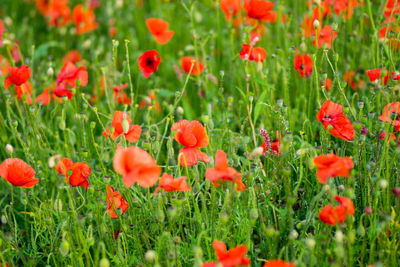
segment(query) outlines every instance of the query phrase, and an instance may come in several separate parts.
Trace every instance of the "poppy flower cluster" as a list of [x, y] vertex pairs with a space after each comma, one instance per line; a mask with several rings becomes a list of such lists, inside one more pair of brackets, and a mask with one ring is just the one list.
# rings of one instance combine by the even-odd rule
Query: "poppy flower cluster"
[[355, 212], [355, 210], [353, 202], [348, 198], [336, 195], [335, 200], [340, 203], [340, 205], [335, 207], [330, 205], [326, 205], [319, 213], [319, 217], [320, 221], [329, 225], [335, 225], [339, 223], [343, 223], [346, 220], [347, 216], [353, 216]]
[[333, 136], [345, 140], [350, 141], [354, 139], [355, 133], [354, 128], [352, 123], [343, 113], [343, 108], [342, 106], [331, 101], [327, 99], [321, 107], [317, 115], [317, 120], [323, 123], [324, 128], [330, 132]]
[[314, 158], [313, 161], [317, 169], [317, 177], [320, 183], [325, 184], [327, 183], [327, 179], [339, 176], [344, 177], [350, 177], [350, 172], [354, 165], [353, 161], [350, 157], [346, 157], [342, 158], [334, 154], [328, 154], [326, 155], [321, 155]]
[[171, 131], [176, 131], [174, 138], [179, 144], [184, 146], [179, 152], [178, 159], [181, 166], [192, 166], [197, 164], [199, 160], [208, 163], [210, 160], [208, 156], [198, 149], [208, 145], [209, 140], [204, 127], [197, 120], [191, 121], [186, 120], [182, 120], [172, 125]]
[[42, 15], [47, 19], [47, 24], [50, 26], [55, 26], [59, 27], [66, 26], [71, 20], [71, 10], [69, 6], [68, 5], [68, 0], [36, 0], [36, 4], [37, 8]]
[[83, 5], [79, 5], [75, 6], [72, 13], [72, 20], [75, 25], [77, 34], [82, 34], [90, 32], [94, 30], [98, 27], [98, 23], [95, 20], [95, 15], [93, 9], [89, 7], [85, 9]]
[[134, 125], [132, 124], [132, 120], [129, 115], [125, 112], [119, 111], [115, 111], [114, 114], [111, 124], [112, 130], [108, 126], [106, 129], [102, 134], [106, 137], [106, 140], [110, 135], [113, 140], [115, 140], [122, 135], [124, 136], [126, 140], [132, 143], [134, 143], [138, 141], [141, 135], [142, 129], [140, 125]]
[[214, 267], [221, 266], [225, 267], [246, 266], [250, 266], [251, 260], [245, 256], [247, 252], [247, 249], [245, 245], [240, 245], [227, 251], [226, 245], [222, 242], [216, 239], [212, 244], [213, 247], [218, 260], [215, 262], [209, 262], [203, 263], [202, 267]]
[[89, 184], [88, 178], [91, 174], [91, 170], [90, 166], [86, 163], [82, 162], [78, 162], [74, 163], [71, 159], [67, 158], [62, 158], [62, 160], [59, 156], [55, 156], [59, 163], [53, 168], [60, 174], [64, 175], [66, 178], [66, 182], [75, 187], [76, 186], [84, 187], [87, 192]]

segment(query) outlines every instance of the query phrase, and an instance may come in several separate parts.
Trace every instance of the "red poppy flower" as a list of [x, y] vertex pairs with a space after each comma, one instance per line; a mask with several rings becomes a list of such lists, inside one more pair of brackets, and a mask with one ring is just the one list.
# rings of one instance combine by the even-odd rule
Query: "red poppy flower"
[[220, 7], [225, 16], [226, 21], [230, 21], [232, 17], [236, 16], [240, 11], [241, 9], [241, 0], [221, 0], [220, 3]]
[[31, 70], [28, 66], [24, 65], [17, 67], [10, 67], [8, 71], [9, 72], [9, 76], [4, 80], [4, 85], [5, 89], [9, 89], [9, 86], [14, 85], [15, 87], [19, 87], [26, 83], [30, 77], [31, 75]]
[[[198, 75], [202, 73], [203, 73], [205, 67], [204, 66], [200, 61], [197, 62], [195, 58], [191, 57], [185, 57], [181, 58], [181, 67], [184, 72], [188, 74], [190, 73], [192, 75]], [[192, 66], [193, 64], [193, 68]]]
[[159, 65], [161, 61], [161, 57], [156, 57], [160, 54], [155, 50], [151, 50], [143, 53], [138, 59], [139, 64], [139, 68], [145, 78], [147, 78], [152, 74], [157, 71]]
[[3, 45], [3, 34], [5, 31], [5, 29], [3, 21], [0, 19], [0, 47], [4, 46]]
[[130, 187], [137, 182], [140, 186], [145, 187], [150, 187], [154, 185], [157, 181], [161, 172], [161, 168], [157, 165], [155, 160], [145, 151], [140, 148], [133, 146], [126, 148], [118, 146], [114, 158], [113, 162], [115, 171], [123, 176], [123, 181], [126, 187]]
[[78, 162], [74, 163], [71, 159], [67, 158], [62, 158], [64, 159], [60, 160], [60, 156], [57, 155], [56, 158], [58, 160], [58, 164], [53, 168], [56, 169], [58, 173], [64, 175], [66, 178], [66, 182], [70, 183], [71, 186], [79, 186], [84, 187], [87, 192], [89, 183], [88, 181], [88, 177], [89, 177], [91, 173], [91, 169], [89, 165], [83, 162]]
[[247, 12], [247, 17], [258, 20], [263, 20], [273, 22], [276, 20], [276, 13], [273, 11], [271, 11], [274, 6], [274, 2], [270, 1], [262, 0], [245, 0], [244, 3], [244, 8]]
[[[107, 139], [109, 135], [114, 140], [118, 137], [123, 134], [124, 135], [126, 140], [132, 143], [133, 143], [137, 142], [140, 137], [142, 130], [141, 126], [139, 125], [132, 125], [132, 121], [129, 115], [125, 112], [119, 111], [115, 111], [111, 125], [115, 131], [111, 134], [109, 127], [103, 132], [103, 134]], [[126, 129], [124, 129], [124, 118], [126, 121]]]
[[36, 102], [37, 103], [43, 106], [45, 106], [49, 104], [50, 100], [50, 95], [49, 90], [47, 87], [41, 94], [37, 96], [35, 100]]
[[247, 252], [247, 249], [245, 245], [240, 245], [234, 248], [227, 251], [226, 246], [223, 242], [216, 240], [215, 240], [212, 245], [214, 249], [216, 255], [218, 259], [218, 261], [213, 263], [205, 263], [202, 265], [203, 267], [210, 266], [217, 266], [217, 263], [224, 267], [247, 266], [251, 265], [251, 260], [245, 256]]
[[353, 125], [351, 121], [343, 114], [343, 110], [342, 106], [331, 101], [327, 99], [321, 107], [319, 112], [317, 115], [317, 120], [323, 123], [324, 128], [330, 132], [334, 136], [341, 139], [345, 140], [350, 141], [354, 139], [355, 133]]
[[399, 42], [400, 34], [400, 27], [398, 26], [390, 25], [388, 26], [384, 26], [380, 29], [378, 34], [380, 40], [385, 40], [386, 38], [386, 43], [389, 44], [392, 49], [396, 50], [400, 49], [400, 40]]
[[50, 26], [64, 26], [68, 24], [70, 22], [71, 18], [71, 11], [68, 5], [68, 0], [36, 0], [36, 3], [38, 8], [41, 13], [47, 20], [47, 24]]
[[270, 260], [264, 264], [263, 267], [296, 267], [295, 264], [286, 262], [282, 260]]
[[161, 19], [157, 18], [148, 18], [150, 19], [146, 19], [146, 25], [151, 34], [153, 35], [155, 39], [158, 44], [165, 44], [169, 42], [170, 40], [174, 35], [174, 31], [170, 30], [168, 30], [169, 26], [169, 23]]
[[208, 168], [206, 172], [206, 179], [211, 181], [214, 185], [214, 186], [218, 187], [220, 182], [225, 182], [230, 181], [236, 184], [236, 190], [241, 191], [245, 190], [245, 186], [241, 180], [242, 175], [233, 168], [229, 167], [226, 155], [222, 150], [218, 150], [216, 154], [215, 161], [215, 168]]
[[121, 196], [119, 191], [114, 191], [114, 188], [108, 185], [107, 186], [106, 200], [107, 204], [107, 214], [112, 218], [118, 218], [118, 216], [116, 212], [116, 210], [121, 209], [121, 215], [126, 212], [127, 208], [128, 210], [129, 205], [122, 196]]
[[96, 23], [95, 19], [95, 15], [93, 9], [89, 8], [85, 10], [82, 4], [76, 6], [73, 10], [72, 19], [76, 27], [76, 33], [78, 34], [82, 34], [87, 33], [94, 30], [98, 27], [98, 23]]
[[162, 177], [161, 177], [159, 181], [159, 185], [156, 189], [154, 193], [156, 195], [157, 195], [159, 190], [163, 189], [167, 192], [179, 191], [184, 192], [190, 191], [191, 189], [190, 187], [185, 180], [186, 180], [186, 176], [181, 177], [179, 178], [175, 178], [171, 175], [164, 173]]
[[351, 199], [345, 197], [339, 196], [335, 196], [335, 200], [339, 202], [341, 206], [334, 207], [330, 205], [325, 206], [320, 212], [319, 215], [319, 219], [323, 222], [330, 225], [336, 225], [336, 224], [344, 222], [346, 219], [347, 215], [352, 216], [354, 215], [355, 211], [354, 205]]
[[400, 1], [396, 0], [388, 0], [385, 7], [384, 12], [384, 16], [388, 19], [392, 16], [400, 13]]
[[10, 183], [16, 186], [24, 188], [31, 188], [35, 186], [40, 180], [34, 177], [36, 173], [34, 169], [22, 160], [17, 158], [10, 158], [3, 161], [0, 165], [0, 176], [2, 177]]
[[62, 60], [64, 64], [68, 62], [75, 64], [82, 60], [82, 58], [80, 52], [77, 50], [71, 50], [64, 56]]
[[[390, 72], [388, 70], [384, 69], [375, 69], [371, 70], [366, 70], [366, 74], [367, 74], [371, 82], [373, 82], [377, 80], [381, 78], [382, 84], [386, 85], [388, 81]], [[387, 74], [383, 77], [382, 78], [381, 77], [382, 72], [383, 73]]]
[[343, 177], [349, 177], [351, 169], [353, 168], [354, 164], [351, 158], [349, 157], [340, 158], [339, 156], [332, 154], [326, 155], [321, 155], [314, 158], [313, 161], [318, 170], [317, 171], [317, 177], [320, 183], [325, 184], [327, 183], [327, 179], [340, 176]]
[[76, 67], [73, 63], [69, 61], [65, 63], [57, 76], [57, 87], [55, 91], [55, 95], [59, 97], [67, 96], [71, 100], [74, 94], [69, 90], [76, 87], [77, 80], [80, 80], [81, 86], [86, 86], [88, 82], [88, 74], [85, 67], [81, 66], [82, 67]]
[[335, 40], [337, 36], [337, 32], [332, 30], [332, 27], [330, 26], [325, 26], [322, 30], [318, 31], [316, 37], [313, 42], [314, 47], [316, 45], [316, 41], [318, 41], [318, 48], [321, 48], [325, 42], [327, 50], [328, 49], [331, 49], [331, 45], [334, 40]]
[[208, 137], [204, 128], [197, 120], [192, 121], [182, 120], [172, 125], [171, 131], [176, 131], [174, 138], [180, 144], [184, 146], [179, 152], [178, 158], [181, 166], [192, 166], [197, 164], [199, 160], [207, 163], [210, 160], [209, 157], [198, 149], [207, 146], [209, 141]]
[[242, 50], [240, 51], [239, 56], [241, 59], [246, 60], [258, 62], [264, 62], [264, 61], [267, 56], [267, 54], [264, 48], [258, 47], [252, 47], [252, 46], [247, 44], [243, 44], [242, 46]]
[[294, 69], [299, 72], [300, 76], [304, 78], [308, 78], [312, 73], [313, 66], [313, 62], [311, 57], [305, 54], [297, 56], [296, 55], [294, 62]]
[[400, 102], [393, 102], [391, 103], [386, 105], [384, 108], [381, 116], [379, 116], [379, 120], [386, 122], [388, 122], [393, 125], [396, 132], [398, 132], [400, 129]]
[[280, 151], [279, 146], [281, 145], [280, 136], [279, 132], [277, 130], [276, 134], [276, 138], [271, 144], [268, 133], [264, 130], [262, 131], [265, 131], [265, 135], [263, 132], [262, 135], [263, 136], [265, 141], [261, 144], [261, 146], [263, 149], [263, 154], [265, 154], [266, 155], [269, 150], [270, 148], [274, 154], [279, 155], [280, 153]]
[[351, 18], [353, 13], [353, 9], [359, 6], [360, 5], [358, 1], [356, 0], [336, 0], [334, 4], [334, 10], [337, 16], [338, 15], [339, 16], [342, 12], [345, 19], [349, 19]]

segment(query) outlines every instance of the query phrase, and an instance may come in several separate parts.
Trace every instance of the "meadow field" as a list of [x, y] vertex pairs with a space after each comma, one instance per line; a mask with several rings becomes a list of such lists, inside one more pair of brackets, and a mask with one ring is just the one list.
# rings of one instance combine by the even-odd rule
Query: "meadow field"
[[224, 267], [247, 266], [272, 267], [322, 267], [329, 266], [396, 267], [400, 265], [400, 0], [4, 0], [0, 1], [0, 266], [167, 266]]

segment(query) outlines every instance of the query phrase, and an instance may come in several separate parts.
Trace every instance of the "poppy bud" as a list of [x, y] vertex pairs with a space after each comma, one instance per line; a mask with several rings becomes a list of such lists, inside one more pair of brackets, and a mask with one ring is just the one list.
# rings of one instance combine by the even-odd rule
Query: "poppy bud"
[[156, 218], [159, 222], [163, 222], [165, 218], [165, 215], [162, 209], [158, 209], [156, 212]]
[[228, 103], [231, 103], [229, 104], [233, 103], [234, 99], [232, 96], [229, 96], [228, 99]]
[[1, 218], [1, 222], [2, 224], [6, 224], [7, 222], [7, 217], [4, 215], [2, 215]]
[[157, 256], [155, 251], [153, 250], [148, 250], [145, 254], [145, 260], [148, 262], [152, 262], [156, 259], [156, 255]]
[[365, 214], [369, 214], [368, 215], [372, 213], [372, 208], [369, 206], [367, 206], [364, 210]]
[[275, 232], [274, 228], [270, 227], [269, 226], [266, 230], [266, 233], [267, 237], [273, 237], [274, 236], [276, 232]]
[[336, 64], [337, 63], [339, 59], [339, 56], [336, 52], [333, 56], [333, 60]]
[[11, 44], [11, 41], [8, 39], [4, 39], [3, 41], [3, 45], [8, 46], [12, 45]]
[[257, 158], [261, 156], [262, 154], [263, 156], [263, 149], [262, 147], [258, 147], [254, 149], [249, 156], [249, 159], [252, 160]]
[[203, 255], [203, 253], [201, 247], [195, 246], [193, 248], [193, 253], [195, 258], [197, 259], [201, 259]]
[[102, 267], [109, 267], [110, 265], [110, 261], [106, 258], [102, 258], [99, 263], [99, 266]]
[[123, 5], [124, 1], [122, 0], [117, 0], [116, 3], [116, 7], [119, 9], [123, 7]]
[[18, 121], [14, 120], [12, 121], [12, 125], [16, 128], [18, 125]]
[[224, 212], [224, 214], [223, 212], [220, 216], [220, 220], [222, 224], [226, 224], [227, 223], [229, 219], [229, 215]]
[[203, 117], [202, 115], [202, 120], [204, 124], [207, 124], [209, 121], [209, 116], [208, 115], [204, 115]]
[[94, 129], [96, 125], [96, 122], [94, 121], [93, 120], [90, 124], [91, 129]]
[[169, 208], [168, 209], [168, 214], [170, 218], [171, 219], [175, 218], [177, 214], [177, 209], [175, 207], [171, 207]]
[[332, 30], [335, 31], [338, 29], [338, 25], [335, 21], [333, 24], [332, 22]]
[[385, 179], [381, 179], [379, 182], [379, 187], [382, 189], [386, 189], [388, 185], [388, 181]]
[[63, 204], [61, 199], [56, 199], [56, 201], [55, 201], [53, 206], [55, 211], [57, 212], [61, 212], [63, 207]]
[[85, 41], [82, 46], [83, 46], [84, 49], [88, 49], [91, 45], [91, 40], [89, 39]]
[[292, 239], [297, 239], [298, 235], [298, 232], [295, 230], [293, 230], [290, 234], [289, 238], [290, 237]]
[[11, 154], [13, 153], [13, 146], [9, 144], [7, 144], [5, 148], [8, 153]]
[[256, 208], [252, 208], [250, 211], [250, 220], [254, 220], [253, 221], [258, 219], [258, 210]]
[[313, 25], [313, 26], [315, 30], [319, 28], [320, 26], [320, 22], [318, 20], [314, 20]]
[[124, 118], [122, 123], [124, 134], [127, 134], [129, 131], [130, 126], [128, 121], [125, 116], [125, 115], [124, 113]]
[[179, 106], [178, 108], [177, 106], [177, 112], [179, 115], [183, 115], [184, 113], [184, 109], [183, 108]]
[[361, 223], [357, 229], [357, 234], [362, 237], [365, 235], [365, 229]]
[[69, 251], [69, 245], [68, 241], [64, 240], [64, 242], [63, 240], [60, 246], [60, 252], [62, 255], [62, 256], [66, 257], [68, 255]]
[[59, 129], [63, 131], [63, 129], [64, 131], [66, 126], [65, 122], [66, 121], [60, 121], [59, 125]]
[[307, 238], [305, 242], [308, 248], [309, 247], [311, 249], [313, 249], [314, 248], [316, 243], [314, 238]]

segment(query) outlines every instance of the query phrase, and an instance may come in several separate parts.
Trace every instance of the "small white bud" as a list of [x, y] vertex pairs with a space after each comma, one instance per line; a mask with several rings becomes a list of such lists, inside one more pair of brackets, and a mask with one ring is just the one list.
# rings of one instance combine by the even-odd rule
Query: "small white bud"
[[6, 151], [10, 154], [12, 154], [14, 149], [13, 150], [13, 146], [11, 144], [7, 144], [5, 148], [6, 148]]
[[318, 29], [320, 25], [320, 22], [318, 20], [314, 20], [313, 23], [313, 25], [314, 29]]
[[342, 231], [341, 230], [337, 230], [339, 231], [336, 231], [335, 235], [335, 239], [338, 243], [342, 243], [343, 241], [344, 236]]
[[83, 43], [83, 47], [84, 49], [88, 49], [91, 45], [91, 40], [89, 39], [87, 40]]
[[152, 262], [156, 259], [156, 255], [155, 251], [152, 250], [148, 250], [145, 254], [145, 258], [147, 262]]
[[183, 115], [184, 113], [184, 109], [183, 108], [179, 106], [178, 108], [177, 106], [177, 110], [176, 110], [179, 115]]
[[47, 71], [48, 76], [53, 76], [54, 74], [54, 69], [51, 67], [49, 67]]
[[386, 189], [388, 185], [388, 181], [385, 179], [381, 179], [379, 182], [379, 187], [382, 189]]
[[315, 243], [316, 243], [314, 238], [307, 238], [306, 241], [305, 240], [307, 246], [311, 249], [313, 249], [315, 247]]

